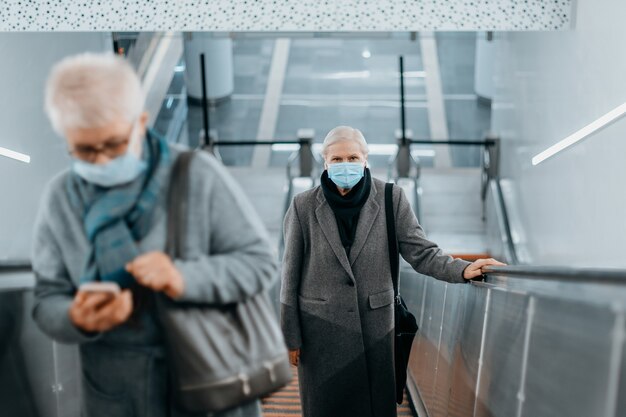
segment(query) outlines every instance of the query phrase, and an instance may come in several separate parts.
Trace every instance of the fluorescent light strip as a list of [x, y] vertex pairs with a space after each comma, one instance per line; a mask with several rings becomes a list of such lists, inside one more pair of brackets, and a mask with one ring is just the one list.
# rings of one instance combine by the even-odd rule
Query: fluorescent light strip
[[626, 103], [621, 105], [569, 136], [532, 158], [532, 164], [537, 165], [560, 152], [612, 123], [626, 114]]
[[0, 155], [20, 161], [26, 163], [30, 163], [30, 159], [31, 159], [29, 155], [24, 154], [14, 151], [1, 147], [0, 148]]

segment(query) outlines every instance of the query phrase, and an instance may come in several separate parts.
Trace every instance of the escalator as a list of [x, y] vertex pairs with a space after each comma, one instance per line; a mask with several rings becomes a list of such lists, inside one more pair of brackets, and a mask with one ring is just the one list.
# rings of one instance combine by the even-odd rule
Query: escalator
[[614, 270], [527, 266], [519, 263], [515, 229], [511, 225], [498, 179], [492, 179], [488, 185], [486, 207], [493, 250], [511, 266], [492, 267], [482, 280], [463, 285], [445, 283], [416, 273], [406, 265], [401, 274], [401, 292], [411, 311], [415, 313], [420, 329], [414, 343], [409, 366], [408, 388], [419, 417], [595, 416], [613, 417], [626, 415], [626, 353], [624, 349], [626, 298], [626, 271]]

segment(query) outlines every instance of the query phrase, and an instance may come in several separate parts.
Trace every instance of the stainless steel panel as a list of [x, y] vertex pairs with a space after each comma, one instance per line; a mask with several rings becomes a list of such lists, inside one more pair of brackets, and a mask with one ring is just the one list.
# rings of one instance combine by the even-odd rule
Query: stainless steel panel
[[420, 392], [426, 404], [432, 404], [434, 400], [434, 384], [438, 354], [438, 347], [445, 289], [445, 284], [437, 281], [429, 277], [426, 282], [426, 296], [424, 302], [424, 314], [422, 327], [418, 333], [412, 360], [415, 364], [414, 368], [419, 369], [416, 378], [420, 388]]
[[455, 357], [459, 355], [459, 343], [461, 335], [460, 330], [463, 325], [463, 319], [465, 295], [466, 289], [464, 285], [459, 285], [449, 284], [446, 291], [444, 312], [441, 329], [441, 340], [434, 384], [434, 392], [435, 400], [430, 410], [433, 417], [445, 417], [448, 413], [448, 408], [450, 397], [450, 387], [452, 386], [456, 376], [454, 374], [455, 369], [453, 366]]
[[534, 417], [563, 416], [574, 417], [605, 416], [610, 364], [614, 315], [609, 307], [604, 308], [571, 301], [566, 301], [550, 298], [538, 299], [530, 339], [528, 366], [525, 389], [526, 397], [522, 412], [523, 416]]
[[593, 416], [610, 417], [626, 415], [626, 356], [624, 314], [626, 299], [624, 288], [590, 283], [582, 284], [528, 280], [519, 278], [491, 279], [486, 283], [466, 285], [449, 285], [427, 278], [404, 277], [404, 282], [422, 282], [423, 305], [416, 293], [420, 284], [404, 285], [403, 296], [423, 312], [422, 328], [414, 346], [409, 370], [430, 417], [458, 417], [477, 416], [494, 417]]
[[524, 339], [527, 319], [528, 296], [501, 291], [492, 291], [489, 309], [483, 357], [483, 364], [481, 372], [481, 385], [478, 396], [478, 403], [476, 416], [516, 416], [518, 403], [517, 396], [520, 386], [523, 358]]
[[47, 337], [40, 332], [31, 318], [33, 295], [31, 291], [25, 292], [21, 291], [8, 291], [0, 293], [0, 407], [2, 416], [28, 417], [33, 416], [52, 417], [57, 416], [57, 399], [52, 389], [55, 381], [52, 350], [52, 344]]
[[34, 298], [33, 292], [29, 290], [9, 291], [0, 292], [0, 415], [8, 417], [78, 417], [80, 413], [80, 365], [77, 348], [73, 346], [55, 344], [39, 330], [31, 317]]
[[447, 415], [451, 417], [466, 417], [472, 415], [475, 401], [475, 390], [478, 374], [480, 350], [483, 328], [483, 324], [486, 300], [486, 290], [475, 286], [463, 285], [462, 292], [464, 300], [460, 313], [458, 333], [458, 344], [455, 348], [451, 367], [448, 408]]

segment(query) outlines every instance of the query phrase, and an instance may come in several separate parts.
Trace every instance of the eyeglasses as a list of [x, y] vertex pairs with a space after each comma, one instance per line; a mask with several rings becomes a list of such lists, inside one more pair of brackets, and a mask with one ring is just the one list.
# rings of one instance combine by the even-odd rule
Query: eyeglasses
[[78, 145], [68, 150], [70, 155], [78, 159], [88, 162], [94, 162], [97, 158], [99, 154], [105, 154], [108, 158], [113, 159], [124, 154], [125, 153], [132, 138], [132, 136], [135, 130], [135, 123], [133, 126], [127, 137], [123, 139], [111, 139], [97, 146], [85, 145]]
[[120, 141], [114, 141], [106, 142], [98, 146], [79, 145], [69, 150], [70, 155], [74, 156], [75, 158], [89, 162], [92, 162], [96, 160], [98, 155], [101, 153], [112, 159], [125, 153], [129, 143], [129, 139], [125, 139]]

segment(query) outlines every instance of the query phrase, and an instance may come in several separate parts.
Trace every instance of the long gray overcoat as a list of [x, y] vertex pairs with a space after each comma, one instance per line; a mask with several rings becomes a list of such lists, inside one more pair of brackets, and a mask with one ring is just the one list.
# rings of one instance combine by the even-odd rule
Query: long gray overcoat
[[[299, 373], [300, 392], [304, 417], [396, 417], [393, 353], [393, 304], [394, 296], [388, 252], [383, 181], [373, 179], [370, 194], [360, 214], [354, 243], [348, 257], [342, 245], [334, 214], [319, 186], [295, 197], [287, 213], [284, 224], [285, 244], [281, 293], [281, 323], [288, 347], [301, 350]], [[464, 282], [462, 275], [468, 262], [454, 259], [444, 254], [436, 244], [427, 240], [401, 187], [394, 187], [393, 196], [399, 250], [403, 258], [418, 272], [451, 282]]]

